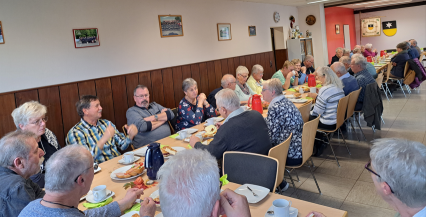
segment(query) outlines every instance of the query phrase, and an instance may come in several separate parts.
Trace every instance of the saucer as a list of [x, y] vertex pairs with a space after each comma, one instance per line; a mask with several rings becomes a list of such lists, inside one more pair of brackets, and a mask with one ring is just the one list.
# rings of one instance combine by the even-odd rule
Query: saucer
[[109, 194], [111, 195], [107, 196], [101, 200], [99, 201], [95, 201], [94, 196], [92, 191], [89, 191], [87, 195], [86, 196], [86, 201], [90, 203], [98, 203], [102, 202], [115, 195], [115, 193], [107, 189], [106, 191], [107, 195]]
[[131, 164], [139, 160], [140, 158], [141, 157], [134, 156], [134, 158], [132, 162], [126, 163], [124, 161], [124, 159], [121, 159], [117, 162], [121, 164]]
[[[293, 207], [290, 207], [289, 212], [289, 217], [297, 217], [298, 213], [298, 209]], [[272, 217], [276, 215], [272, 214], [268, 214], [266, 211], [265, 215], [265, 217]], [[267, 211], [272, 211], [274, 210], [274, 206], [271, 206]]]

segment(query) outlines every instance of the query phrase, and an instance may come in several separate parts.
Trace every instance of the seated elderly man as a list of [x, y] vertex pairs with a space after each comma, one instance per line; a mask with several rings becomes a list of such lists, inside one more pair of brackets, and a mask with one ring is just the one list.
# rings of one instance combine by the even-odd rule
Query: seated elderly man
[[218, 130], [212, 142], [208, 145], [204, 145], [201, 143], [199, 138], [194, 135], [190, 138], [190, 145], [195, 148], [208, 150], [212, 155], [218, 159], [222, 159], [223, 153], [227, 151], [238, 151], [255, 153], [267, 155], [271, 146], [268, 133], [268, 128], [262, 115], [257, 110], [245, 111], [240, 105], [238, 96], [231, 89], [226, 89], [219, 91], [216, 95], [216, 99], [219, 112], [226, 121], [217, 124]]
[[355, 45], [353, 51], [351, 52], [349, 57], [351, 58], [353, 54], [360, 53], [361, 53], [361, 46], [359, 45]]
[[228, 88], [235, 91], [236, 87], [236, 79], [233, 75], [229, 74], [227, 74], [223, 76], [221, 80], [221, 87], [218, 88], [212, 91], [207, 97], [207, 101], [210, 105], [216, 109], [217, 108], [215, 96], [217, 92], [221, 91], [220, 90]]
[[44, 159], [43, 158], [44, 152], [39, 148], [36, 140], [37, 136], [33, 133], [29, 131], [22, 131], [18, 130], [5, 135], [0, 141], [0, 183], [2, 183], [2, 187], [0, 189], [0, 217], [14, 217], [18, 216], [22, 209], [35, 199], [43, 197], [45, 192], [29, 178], [40, 171], [40, 166]]
[[126, 126], [128, 136], [126, 136], [117, 130], [114, 124], [105, 119], [100, 119], [102, 115], [102, 108], [99, 100], [96, 96], [88, 95], [84, 95], [76, 104], [76, 108], [78, 113], [81, 118], [80, 122], [75, 125], [68, 133], [66, 140], [67, 145], [72, 144], [77, 144], [85, 146], [92, 154], [96, 163], [101, 163], [121, 155], [117, 148], [119, 148], [124, 151], [128, 148], [138, 131], [135, 125]]
[[343, 48], [343, 53], [342, 57], [345, 56], [350, 57], [351, 50], [346, 48]]
[[426, 146], [420, 143], [403, 139], [389, 138], [391, 139], [380, 139], [373, 141], [373, 145], [370, 154], [371, 161], [366, 165], [366, 169], [370, 172], [376, 191], [392, 208], [398, 212], [397, 217], [426, 217]]
[[77, 208], [81, 197], [85, 195], [89, 192], [94, 176], [94, 162], [90, 152], [82, 146], [76, 145], [69, 145], [53, 154], [47, 163], [46, 180], [45, 188], [46, 194], [41, 198], [33, 201], [26, 206], [18, 216], [23, 217], [65, 216], [104, 216], [117, 217], [121, 216], [123, 211], [132, 207], [133, 203], [143, 194], [143, 190], [135, 188], [129, 189], [124, 198], [99, 208], [89, 209], [83, 213]]
[[351, 62], [351, 58], [347, 57], [348, 56], [344, 56], [340, 58], [339, 62], [342, 63], [343, 63], [344, 66], [347, 72], [349, 72], [350, 75], [353, 75], [354, 74], [350, 67]]
[[262, 90], [263, 83], [263, 79], [262, 79], [264, 72], [264, 70], [262, 66], [258, 64], [257, 64], [253, 66], [251, 72], [251, 76], [248, 78], [247, 83], [247, 84], [251, 90], [257, 94], [261, 94]]
[[358, 98], [357, 103], [354, 111], [358, 111], [362, 110], [365, 93], [366, 88], [368, 84], [376, 82], [369, 72], [368, 71], [366, 67], [367, 64], [371, 64], [367, 62], [365, 58], [360, 54], [354, 54], [351, 61], [351, 68], [354, 73], [354, 77], [355, 77], [358, 83], [359, 87], [363, 87]]
[[[164, 216], [183, 217], [195, 217], [208, 216], [217, 217], [225, 214], [230, 217], [250, 217], [251, 215], [246, 197], [235, 193], [234, 191], [227, 189], [220, 193], [219, 171], [216, 159], [206, 151], [194, 149], [180, 152], [175, 156], [166, 162], [159, 170], [158, 175], [160, 181], [159, 186], [159, 195], [161, 199], [161, 209]], [[148, 217], [154, 217], [155, 209], [144, 216]], [[141, 211], [146, 208], [142, 207]]]
[[339, 77], [343, 84], [343, 89], [346, 97], [349, 93], [359, 89], [359, 86], [357, 80], [347, 72], [347, 71], [344, 64], [340, 62], [334, 62], [336, 63], [332, 64], [330, 68], [334, 71], [337, 76]]
[[417, 57], [417, 60], [420, 56], [420, 53], [414, 48], [412, 48], [410, 42], [408, 41], [406, 41], [407, 48], [408, 54], [411, 60], [412, 59], [416, 59]]
[[135, 106], [129, 108], [126, 113], [127, 121], [127, 125], [134, 125], [137, 127], [138, 133], [133, 140], [133, 144], [135, 148], [139, 148], [143, 146], [168, 136], [171, 135], [170, 128], [168, 124], [168, 121], [174, 118], [174, 114], [171, 110], [160, 105], [155, 102], [150, 103], [150, 98], [149, 91], [147, 87], [143, 85], [138, 85], [134, 90], [134, 96]]
[[343, 48], [339, 47], [336, 49], [336, 53], [334, 57], [333, 55], [330, 65], [331, 65], [335, 62], [338, 62], [339, 60], [343, 55]]
[[422, 52], [422, 51], [417, 45], [417, 41], [413, 39], [411, 39], [409, 40], [410, 44], [410, 47], [414, 49], [416, 49], [419, 54], [419, 56]]
[[304, 71], [305, 71], [306, 75], [308, 75], [315, 72], [315, 68], [313, 67], [314, 61], [314, 57], [311, 55], [306, 55], [306, 56], [301, 65], [301, 70]]
[[293, 86], [297, 86], [299, 77], [298, 72], [295, 71], [295, 67], [293, 63], [294, 62], [286, 61], [284, 63], [282, 69], [278, 70], [272, 77], [272, 78], [276, 78], [280, 80], [282, 84], [283, 89], [286, 90]]

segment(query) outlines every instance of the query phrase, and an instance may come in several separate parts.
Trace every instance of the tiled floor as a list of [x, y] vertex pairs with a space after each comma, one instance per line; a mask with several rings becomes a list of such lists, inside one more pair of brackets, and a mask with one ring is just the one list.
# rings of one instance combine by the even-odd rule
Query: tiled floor
[[[314, 159], [315, 169], [314, 173], [323, 195], [319, 195], [317, 188], [308, 168], [297, 169], [296, 171], [299, 176], [300, 182], [295, 182], [297, 190], [291, 187], [284, 193], [285, 195], [304, 200], [347, 211], [349, 217], [363, 217], [367, 216], [382, 217], [389, 217], [394, 216], [396, 212], [378, 195], [377, 195], [369, 172], [364, 169], [364, 166], [369, 160], [370, 141], [377, 138], [389, 138], [394, 137], [407, 139], [421, 142], [426, 145], [426, 82], [421, 85], [420, 91], [414, 91], [405, 98], [401, 91], [394, 92], [393, 97], [388, 102], [382, 94], [384, 109], [383, 117], [385, 124], [381, 130], [372, 131], [361, 118], [361, 125], [367, 141], [358, 142], [353, 131], [349, 130], [344, 134], [352, 155], [349, 155], [343, 143], [338, 141], [337, 136], [331, 141], [340, 164], [340, 168], [338, 167], [329, 147], [324, 152], [323, 156]], [[355, 130], [361, 140], [363, 138], [358, 128]], [[291, 172], [294, 179], [296, 177], [295, 173]]]

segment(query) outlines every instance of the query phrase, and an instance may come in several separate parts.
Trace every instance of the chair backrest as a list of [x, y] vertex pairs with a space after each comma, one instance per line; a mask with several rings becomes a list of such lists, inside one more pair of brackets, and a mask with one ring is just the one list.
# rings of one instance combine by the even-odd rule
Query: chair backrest
[[176, 133], [176, 123], [178, 111], [178, 108], [174, 108], [170, 110], [173, 112], [174, 116], [174, 118], [169, 121], [168, 121], [170, 129], [171, 129], [171, 133], [174, 134]]
[[279, 163], [279, 167], [277, 177], [277, 182], [279, 185], [281, 180], [282, 181], [284, 177], [284, 174], [287, 157], [288, 151], [291, 142], [292, 132], [289, 137], [283, 142], [276, 146], [271, 148], [269, 151], [268, 156], [272, 157], [278, 160]]
[[354, 113], [355, 107], [358, 100], [359, 95], [362, 89], [362, 87], [359, 87], [361, 88], [357, 90], [352, 92], [348, 95], [349, 97], [348, 105], [347, 107], [346, 120], [351, 117]]
[[302, 154], [303, 160], [302, 165], [312, 156], [315, 139], [316, 133], [320, 117], [319, 115], [318, 117], [304, 124], [302, 134]]
[[243, 152], [229, 151], [224, 153], [223, 157], [223, 161], [222, 168], [223, 174], [227, 174], [228, 181], [233, 182], [239, 184], [252, 184], [262, 186], [269, 189], [271, 192], [275, 192], [276, 185], [276, 180], [278, 172], [279, 167], [279, 163], [277, 159], [267, 156], [258, 154]]
[[336, 131], [342, 125], [345, 119], [345, 115], [347, 110], [349, 98], [349, 95], [340, 99], [338, 104], [337, 111], [337, 116]]
[[426, 54], [426, 52], [422, 52], [420, 55], [419, 60], [419, 61], [422, 65], [422, 62]]
[[390, 63], [392, 62], [388, 63], [386, 74], [385, 74], [383, 83], [387, 83], [388, 79], [389, 81], [390, 72], [393, 67], [392, 63]]
[[381, 89], [382, 83], [384, 78], [384, 74], [382, 72], [380, 73], [379, 73], [376, 79], [376, 82], [380, 89]]
[[405, 76], [407, 73], [410, 67], [408, 60], [405, 65], [404, 72], [404, 74], [403, 78], [405, 78]]
[[310, 102], [303, 105], [299, 108], [298, 109], [301, 114], [302, 118], [305, 124], [308, 120], [309, 122], [310, 111], [312, 103], [312, 101], [310, 101]]

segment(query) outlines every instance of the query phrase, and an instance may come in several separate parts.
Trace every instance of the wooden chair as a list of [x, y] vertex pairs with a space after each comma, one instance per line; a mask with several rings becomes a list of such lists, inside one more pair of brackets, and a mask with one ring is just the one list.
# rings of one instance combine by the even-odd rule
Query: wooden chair
[[[404, 91], [402, 83], [404, 79], [404, 78], [399, 78], [391, 77], [389, 76], [388, 79], [392, 81], [396, 81], [399, 85], [404, 95], [405, 98], [406, 96], [405, 91]], [[409, 64], [407, 61], [404, 69], [404, 77], [406, 76], [405, 75], [409, 68]], [[390, 70], [389, 72], [388, 76], [389, 74], [390, 76]], [[392, 64], [391, 62], [390, 64]]]
[[[349, 119], [354, 115], [355, 111], [355, 107], [358, 100], [359, 95], [362, 89], [362, 87], [359, 87], [361, 88], [357, 90], [352, 92], [348, 95], [349, 97], [348, 105], [346, 114], [346, 118], [345, 121], [349, 120], [348, 122], [349, 122], [354, 132], [355, 132], [355, 130], [353, 125], [351, 121]], [[366, 138], [358, 122], [357, 122], [363, 136], [366, 141]], [[360, 139], [359, 139], [357, 134], [355, 133], [356, 137], [360, 143]]]
[[382, 73], [379, 73], [377, 79], [376, 77], [376, 82], [379, 88], [384, 91], [386, 97], [389, 102], [388, 94], [387, 96], [387, 91], [383, 88], [384, 72], [380, 72]]
[[269, 189], [271, 193], [274, 192], [276, 188], [277, 182], [276, 183], [279, 166], [279, 162], [277, 159], [264, 155], [245, 152], [229, 151], [223, 154], [223, 164], [222, 168], [223, 174], [227, 174], [228, 178], [227, 177], [228, 181], [233, 182], [239, 184], [252, 184], [262, 186]]
[[[419, 61], [423, 66], [423, 61], [426, 61], [424, 59], [426, 55], [426, 52], [423, 52], [420, 54]], [[425, 68], [426, 70], [426, 67], [424, 67]]]
[[[301, 167], [304, 165], [308, 166], [310, 170], [312, 177], [313, 177], [319, 192], [321, 195], [321, 191], [318, 184], [314, 174], [312, 170], [311, 166], [314, 167], [314, 164], [311, 157], [313, 152], [315, 138], [320, 116], [318, 116], [318, 117], [304, 124], [303, 128], [302, 137], [302, 158], [303, 156], [302, 164], [298, 166], [287, 166], [285, 167], [292, 169], [289, 173], [293, 170]], [[312, 161], [309, 165], [308, 160]]]
[[[126, 150], [122, 151], [120, 149], [118, 150], [122, 153], [120, 154], [123, 154], [127, 152], [135, 150], [133, 144], [131, 143], [130, 145]], [[126, 131], [125, 126], [122, 126], [122, 130], [125, 136], [127, 136], [127, 129]]]
[[[288, 151], [291, 141], [292, 134], [290, 134], [290, 135], [285, 141], [280, 144], [276, 146], [271, 148], [269, 151], [268, 156], [272, 157], [278, 160], [279, 164], [279, 166], [276, 183], [277, 183], [278, 189], [281, 194], [281, 190], [279, 186], [279, 185], [284, 179], [284, 174]], [[294, 189], [295, 187], [294, 182], [292, 182], [293, 184]]]
[[347, 145], [343, 134], [340, 129], [340, 128], [343, 123], [345, 119], [345, 116], [347, 109], [349, 98], [350, 97], [346, 96], [342, 98], [339, 101], [337, 109], [337, 118], [336, 129], [332, 130], [323, 129], [319, 128], [318, 127], [317, 132], [323, 133], [326, 137], [328, 142], [324, 141], [322, 141], [328, 144], [329, 144], [334, 156], [336, 161], [338, 165], [339, 168], [340, 166], [340, 165], [336, 156], [333, 148], [330, 142], [331, 138], [328, 138], [330, 134], [335, 132], [338, 131], [342, 134], [342, 138], [345, 145], [348, 151], [349, 155], [351, 155], [351, 154]]
[[[390, 90], [387, 85], [389, 80], [390, 74], [390, 72], [393, 67], [392, 63], [388, 63], [387, 68], [387, 70], [385, 74], [384, 73], [384, 77], [382, 83], [382, 90], [383, 88], [385, 92], [389, 92], [387, 93], [389, 94], [391, 98], [393, 98], [392, 94]], [[384, 83], [385, 86], [383, 86]]]
[[303, 105], [299, 108], [298, 108], [302, 116], [302, 118], [304, 122], [305, 123], [309, 121], [310, 112], [312, 103], [312, 101], [310, 101], [310, 102]]
[[176, 122], [177, 118], [178, 110], [179, 109], [175, 108], [171, 109], [172, 113], [173, 111], [174, 117], [172, 120], [168, 121], [168, 122], [171, 132], [172, 135], [176, 133]]

